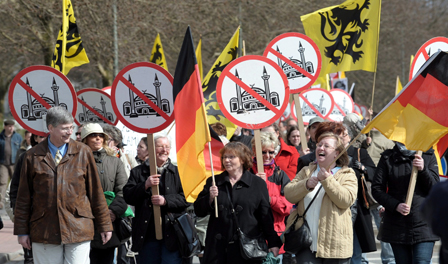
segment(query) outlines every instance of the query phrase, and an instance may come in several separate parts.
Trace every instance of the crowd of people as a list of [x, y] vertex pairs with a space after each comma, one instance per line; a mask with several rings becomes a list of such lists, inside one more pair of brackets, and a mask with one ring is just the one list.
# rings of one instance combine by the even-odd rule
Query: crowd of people
[[[73, 135], [73, 117], [62, 107], [54, 107], [48, 110], [46, 122], [49, 133], [47, 138], [26, 132], [24, 140], [14, 129], [14, 121], [7, 120], [0, 136], [0, 208], [5, 206], [6, 187], [11, 177], [9, 196], [15, 235], [24, 249], [25, 263], [165, 263], [191, 263], [193, 258], [182, 256], [177, 235], [169, 216], [180, 216], [190, 207], [192, 216], [208, 219], [200, 256], [201, 263], [263, 263], [259, 260], [247, 259], [240, 249], [240, 231], [251, 238], [259, 238], [259, 243], [283, 264], [298, 263], [335, 263], [354, 264], [369, 263], [365, 253], [377, 251], [372, 223], [372, 218], [380, 231], [382, 264], [431, 263], [434, 244], [438, 239], [422, 212], [422, 206], [432, 187], [439, 182], [438, 166], [432, 149], [419, 155], [397, 142], [391, 142], [375, 129], [364, 138], [357, 137], [367, 120], [355, 114], [348, 114], [343, 122], [335, 122], [316, 117], [309, 121], [305, 135], [301, 135], [296, 120], [279, 121], [262, 129], [260, 135], [262, 157], [256, 158], [256, 142], [250, 130], [239, 128], [229, 138], [224, 125], [218, 123], [211, 126], [222, 139], [224, 146], [219, 152], [223, 172], [208, 179], [193, 205], [187, 202], [177, 167], [170, 159], [171, 141], [167, 136], [154, 136], [155, 171], [150, 169], [148, 140], [145, 136], [139, 141], [136, 158], [125, 154], [122, 132], [114, 126], [86, 123]], [[297, 252], [285, 251], [284, 231], [303, 227], [307, 225], [312, 242], [310, 246]], [[118, 226], [129, 210], [133, 211], [131, 239], [123, 240], [118, 233]], [[411, 205], [406, 204], [406, 197], [413, 166], [417, 169], [417, 181]], [[157, 225], [154, 219], [155, 207], [160, 208], [162, 239], [157, 239]], [[369, 204], [365, 196], [371, 183], [371, 193], [377, 202]], [[307, 146], [302, 146], [301, 136], [306, 138]], [[153, 186], [158, 186], [159, 194], [153, 194]]]

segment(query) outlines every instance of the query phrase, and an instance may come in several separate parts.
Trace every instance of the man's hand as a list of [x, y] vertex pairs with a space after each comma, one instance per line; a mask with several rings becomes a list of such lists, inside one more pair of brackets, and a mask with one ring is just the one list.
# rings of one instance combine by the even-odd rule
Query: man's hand
[[18, 236], [18, 243], [22, 245], [22, 247], [27, 249], [30, 250], [31, 250], [31, 244], [29, 235], [21, 235], [23, 236]]
[[155, 175], [153, 175], [149, 176], [145, 183], [145, 189], [149, 189], [148, 188], [159, 184], [160, 180], [161, 179], [159, 179], [161, 175], [157, 174]]
[[102, 232], [101, 235], [102, 241], [104, 246], [104, 244], [105, 244], [111, 239], [112, 233], [111, 231], [107, 232]]
[[165, 198], [161, 195], [154, 195], [152, 196], [151, 197], [151, 201], [153, 205], [162, 206], [166, 204], [166, 202]]
[[419, 155], [415, 154], [415, 157], [413, 161], [413, 166], [417, 167], [418, 171], [422, 171], [424, 168], [424, 162], [423, 158]]

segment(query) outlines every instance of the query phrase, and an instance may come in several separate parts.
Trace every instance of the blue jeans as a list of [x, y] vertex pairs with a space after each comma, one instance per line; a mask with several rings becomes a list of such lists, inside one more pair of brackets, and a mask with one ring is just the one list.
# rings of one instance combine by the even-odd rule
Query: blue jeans
[[432, 254], [433, 252], [434, 242], [423, 242], [412, 245], [407, 245], [391, 243], [392, 248], [394, 253], [396, 264], [427, 264], [431, 263]]
[[357, 236], [355, 230], [353, 230], [354, 237], [353, 242], [353, 255], [350, 261], [351, 261], [351, 264], [367, 264], [369, 263], [367, 259], [366, 253], [362, 253], [362, 250]]
[[137, 256], [138, 258], [138, 263], [151, 264], [182, 264], [182, 259], [180, 255], [179, 251], [172, 252], [167, 249], [165, 245], [163, 240], [158, 241], [146, 241], [143, 246], [143, 248], [139, 251]]
[[[381, 259], [383, 264], [395, 264], [395, 260], [393, 252], [391, 247], [389, 243], [383, 242], [381, 242]], [[375, 208], [376, 209], [371, 209], [370, 211], [378, 230], [379, 230], [381, 221], [381, 218], [377, 209]]]

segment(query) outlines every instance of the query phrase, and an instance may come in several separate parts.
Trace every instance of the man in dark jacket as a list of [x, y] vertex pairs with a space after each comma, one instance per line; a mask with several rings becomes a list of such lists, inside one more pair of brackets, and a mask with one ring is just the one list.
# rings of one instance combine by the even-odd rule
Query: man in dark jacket
[[49, 137], [27, 152], [23, 162], [15, 210], [14, 234], [19, 236], [18, 241], [24, 247], [30, 250], [33, 246], [34, 263], [89, 263], [90, 242], [94, 235], [94, 225], [101, 233], [103, 244], [110, 239], [113, 230], [109, 213], [92, 153], [89, 147], [70, 138], [73, 131], [73, 118], [67, 110], [58, 106], [50, 108], [47, 112], [46, 122], [49, 133]]
[[22, 138], [19, 134], [14, 131], [15, 130], [14, 126], [15, 122], [11, 120], [4, 120], [4, 130], [0, 134], [0, 209], [4, 209], [4, 202], [6, 191], [7, 186], [10, 178], [12, 178], [17, 151], [19, 150]]

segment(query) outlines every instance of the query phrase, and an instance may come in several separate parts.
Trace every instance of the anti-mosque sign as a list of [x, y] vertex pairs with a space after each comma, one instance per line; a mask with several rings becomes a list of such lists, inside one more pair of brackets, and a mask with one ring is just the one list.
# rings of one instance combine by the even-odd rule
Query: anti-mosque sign
[[145, 62], [134, 63], [129, 65], [119, 72], [114, 81], [111, 90], [111, 98], [114, 111], [122, 123], [134, 131], [146, 134], [152, 134], [162, 130], [172, 123], [174, 117], [173, 112], [174, 108], [173, 95], [173, 77], [163, 68], [153, 63]]
[[263, 56], [268, 58], [277, 64], [283, 71], [287, 77], [291, 93], [298, 93], [310, 87], [315, 82], [319, 75], [321, 67], [321, 57], [320, 52], [316, 44], [310, 38], [303, 34], [293, 32], [282, 34], [273, 39], [268, 45], [264, 52]]
[[75, 118], [77, 125], [90, 122], [96, 123], [113, 125], [114, 126], [118, 124], [118, 119], [114, 111], [113, 112], [112, 102], [109, 94], [99, 89], [93, 88], [88, 88], [78, 91], [77, 94], [78, 105], [77, 112]]
[[330, 92], [335, 102], [334, 107], [330, 115], [329, 114], [329, 119], [333, 121], [343, 121], [343, 119], [347, 114], [355, 112], [354, 111], [354, 104], [353, 100], [349, 94], [345, 91], [341, 89], [331, 89]]
[[224, 115], [233, 123], [244, 128], [255, 129], [260, 129], [274, 122], [280, 118], [288, 105], [289, 93], [288, 81], [282, 69], [273, 61], [262, 56], [248, 55], [239, 58], [231, 62], [222, 72], [218, 80], [217, 89], [217, 100], [220, 108]]
[[411, 69], [410, 67], [409, 80], [410, 80], [414, 77], [423, 65], [433, 54], [437, 53], [437, 51], [441, 50], [447, 52], [448, 50], [448, 38], [444, 37], [436, 37], [429, 40], [420, 47], [415, 56], [412, 62]]
[[48, 132], [46, 125], [46, 118], [47, 110], [55, 106], [59, 106], [65, 108], [74, 116], [77, 110], [76, 93], [68, 78], [59, 71], [51, 67], [38, 65], [40, 66], [30, 66], [21, 71], [16, 75], [11, 84], [9, 90], [9, 104], [11, 107], [11, 111], [15, 119], [25, 128], [36, 135], [45, 136]]
[[[302, 114], [303, 121], [305, 125], [308, 125], [309, 121], [314, 117], [318, 116], [324, 119], [328, 119], [334, 108], [334, 101], [333, 97], [330, 92], [326, 90], [318, 88], [312, 88], [300, 94], [300, 103]], [[295, 119], [297, 119], [297, 115], [294, 107], [292, 107], [292, 114]]]

